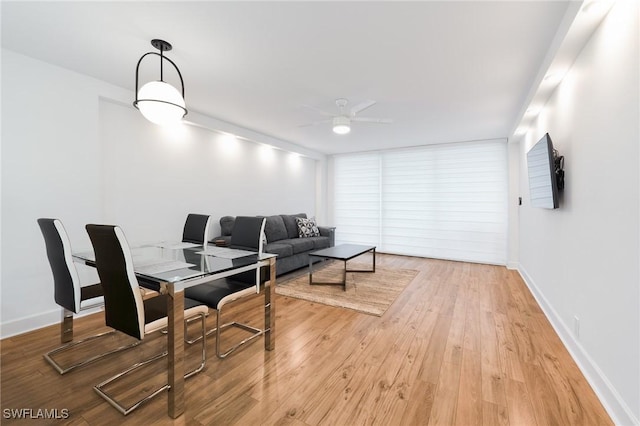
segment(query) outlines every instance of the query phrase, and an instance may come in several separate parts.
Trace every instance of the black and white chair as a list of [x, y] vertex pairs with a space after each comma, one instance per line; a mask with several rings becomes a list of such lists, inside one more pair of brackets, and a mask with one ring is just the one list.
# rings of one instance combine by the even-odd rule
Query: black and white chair
[[202, 244], [206, 249], [207, 239], [209, 234], [210, 222], [210, 215], [194, 214], [192, 213], [187, 216], [184, 227], [183, 232], [182, 242], [188, 242], [198, 244]]
[[[141, 341], [151, 333], [163, 330], [168, 326], [166, 294], [143, 300], [134, 270], [131, 252], [123, 232], [119, 227], [108, 225], [90, 225], [86, 228], [94, 248], [96, 265], [103, 289], [105, 306], [105, 316], [107, 325]], [[106, 387], [113, 382], [146, 365], [167, 355], [167, 351], [138, 363], [95, 386], [94, 390], [125, 416], [141, 405], [169, 388], [168, 383], [154, 390], [149, 394], [128, 407], [124, 405], [106, 391]], [[203, 370], [206, 362], [206, 335], [205, 318], [208, 308], [201, 303], [185, 298], [185, 336], [187, 320], [200, 318], [202, 327], [202, 341], [201, 362], [199, 366], [183, 376], [188, 378]]]
[[90, 357], [74, 363], [68, 366], [64, 366], [54, 360], [54, 356], [62, 353], [81, 344], [115, 333], [115, 330], [91, 336], [73, 343], [73, 325], [74, 315], [86, 310], [103, 306], [104, 302], [102, 288], [99, 283], [81, 287], [80, 279], [72, 258], [71, 244], [66, 231], [61, 221], [57, 219], [47, 218], [41, 218], [37, 220], [44, 238], [48, 260], [51, 268], [54, 281], [54, 301], [63, 308], [60, 335], [62, 345], [44, 355], [45, 360], [61, 374], [63, 374], [102, 358], [107, 355], [135, 346], [138, 342], [119, 347]]
[[[260, 268], [255, 271], [249, 271], [226, 278], [220, 279], [185, 289], [185, 296], [203, 303], [216, 311], [216, 328], [211, 330], [207, 334], [216, 333], [216, 355], [221, 359], [225, 358], [237, 349], [259, 337], [267, 331], [241, 323], [235, 321], [223, 324], [221, 323], [223, 307], [232, 302], [244, 297], [256, 294], [260, 289], [260, 285], [266, 282], [267, 268]], [[262, 254], [264, 228], [266, 219], [255, 217], [246, 217], [238, 216], [235, 221], [230, 246], [232, 248], [254, 251]], [[240, 342], [223, 351], [221, 347], [221, 331], [229, 327], [236, 327], [251, 333], [251, 335]], [[198, 341], [195, 338], [192, 342]]]
[[[206, 249], [207, 242], [207, 238], [209, 234], [210, 224], [210, 215], [195, 214], [191, 213], [188, 215], [183, 228], [182, 242], [197, 244], [203, 245], [203, 249]], [[153, 291], [160, 291], [160, 287], [158, 283], [147, 279], [141, 278], [138, 283], [143, 287]], [[198, 255], [196, 256], [199, 258], [202, 256]]]

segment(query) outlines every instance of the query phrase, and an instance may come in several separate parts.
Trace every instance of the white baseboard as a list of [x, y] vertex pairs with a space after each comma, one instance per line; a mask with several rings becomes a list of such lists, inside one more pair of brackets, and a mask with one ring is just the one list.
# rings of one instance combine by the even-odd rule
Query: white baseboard
[[518, 270], [520, 265], [519, 264], [518, 262], [510, 261], [506, 264], [507, 269], [514, 270]]
[[580, 343], [574, 337], [569, 328], [563, 321], [521, 264], [516, 268], [554, 329], [592, 388], [615, 424], [620, 425], [640, 425], [640, 421], [636, 417], [603, 372]]
[[[4, 323], [0, 325], [0, 339], [2, 339], [29, 332], [44, 327], [60, 323], [62, 316], [62, 308], [58, 308], [50, 311]], [[98, 312], [102, 310], [101, 306], [96, 308], [89, 309], [78, 314], [74, 317], [80, 317]]]

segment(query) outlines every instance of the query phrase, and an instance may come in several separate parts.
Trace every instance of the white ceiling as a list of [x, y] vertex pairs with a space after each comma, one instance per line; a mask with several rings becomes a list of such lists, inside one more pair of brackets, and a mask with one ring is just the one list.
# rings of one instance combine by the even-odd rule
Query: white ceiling
[[[3, 47], [133, 90], [136, 64], [141, 55], [152, 50], [150, 39], [161, 38], [173, 44], [173, 50], [167, 54], [179, 67], [185, 80], [185, 96], [188, 109], [327, 154], [437, 143], [508, 137], [530, 93], [570, 3], [566, 1], [279, 2], [1, 2]], [[298, 127], [325, 118], [304, 104], [334, 112], [336, 97], [347, 97], [353, 105], [371, 99], [378, 102], [362, 115], [394, 119], [392, 124], [353, 123], [351, 134], [341, 136], [331, 133], [330, 124]], [[157, 61], [150, 61], [142, 72], [157, 80]]]

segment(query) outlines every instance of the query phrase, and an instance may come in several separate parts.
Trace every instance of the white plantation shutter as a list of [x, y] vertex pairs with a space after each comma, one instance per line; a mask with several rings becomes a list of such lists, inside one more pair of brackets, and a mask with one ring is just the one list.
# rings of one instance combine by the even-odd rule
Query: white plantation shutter
[[436, 145], [407, 149], [372, 153], [341, 155], [335, 157], [335, 203], [336, 243], [374, 244], [382, 252], [437, 258], [496, 264], [506, 264], [507, 196], [507, 152], [506, 141], [484, 141], [464, 143]]

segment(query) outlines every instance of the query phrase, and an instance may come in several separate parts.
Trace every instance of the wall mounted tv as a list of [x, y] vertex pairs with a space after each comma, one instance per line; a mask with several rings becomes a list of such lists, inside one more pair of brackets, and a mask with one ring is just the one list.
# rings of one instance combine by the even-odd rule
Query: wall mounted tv
[[559, 191], [563, 189], [564, 185], [564, 173], [563, 169], [564, 157], [558, 155], [558, 153], [553, 147], [552, 140], [547, 132], [527, 153], [527, 163], [531, 205], [535, 207], [554, 209], [559, 207], [558, 196]]

